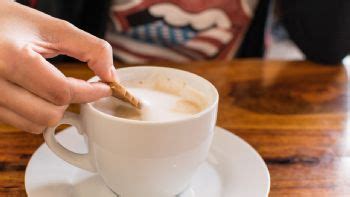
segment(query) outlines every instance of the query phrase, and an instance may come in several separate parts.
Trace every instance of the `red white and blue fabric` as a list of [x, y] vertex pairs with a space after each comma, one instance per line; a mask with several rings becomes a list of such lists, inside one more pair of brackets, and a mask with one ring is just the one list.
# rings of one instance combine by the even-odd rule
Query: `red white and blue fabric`
[[106, 38], [113, 46], [114, 55], [121, 60], [125, 62], [136, 63], [142, 63], [150, 61], [170, 61], [181, 62], [193, 60], [226, 59], [231, 59], [234, 55], [238, 47], [249, 24], [253, 7], [246, 4], [245, 0], [222, 0], [214, 1], [211, 5], [208, 1], [200, 0], [187, 1], [183, 0], [136, 0], [121, 4], [115, 3], [111, 8], [111, 17], [113, 22], [107, 32]]

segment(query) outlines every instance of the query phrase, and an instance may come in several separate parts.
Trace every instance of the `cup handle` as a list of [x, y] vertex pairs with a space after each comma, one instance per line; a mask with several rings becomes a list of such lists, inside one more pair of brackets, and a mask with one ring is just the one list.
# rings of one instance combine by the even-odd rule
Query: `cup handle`
[[82, 129], [80, 120], [79, 115], [76, 114], [71, 112], [65, 112], [65, 113], [62, 119], [55, 126], [46, 128], [43, 134], [45, 141], [48, 146], [54, 153], [67, 162], [75, 166], [86, 170], [92, 172], [96, 172], [96, 169], [92, 162], [91, 163], [89, 152], [84, 154], [76, 153], [71, 151], [67, 149], [58, 142], [55, 137], [55, 130], [59, 125], [64, 124], [69, 124], [77, 128], [78, 132], [81, 133]]

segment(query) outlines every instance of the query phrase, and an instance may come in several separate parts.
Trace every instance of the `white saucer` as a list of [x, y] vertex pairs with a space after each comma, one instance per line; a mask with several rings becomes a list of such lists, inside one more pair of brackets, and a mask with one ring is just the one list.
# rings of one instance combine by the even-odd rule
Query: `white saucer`
[[[270, 177], [267, 167], [262, 159], [253, 148], [240, 138], [221, 128], [216, 127], [213, 143], [206, 163], [203, 164], [195, 175], [193, 179], [191, 188], [180, 197], [264, 197], [268, 196], [270, 185]], [[103, 184], [98, 176], [70, 165], [56, 156], [44, 143], [33, 155], [27, 167], [25, 175], [25, 185], [26, 191], [29, 197], [97, 197], [114, 197], [115, 195], [108, 189]], [[77, 152], [86, 152], [86, 147], [82, 136], [77, 133], [75, 128], [71, 127], [66, 129], [57, 135], [57, 139], [66, 147]]]

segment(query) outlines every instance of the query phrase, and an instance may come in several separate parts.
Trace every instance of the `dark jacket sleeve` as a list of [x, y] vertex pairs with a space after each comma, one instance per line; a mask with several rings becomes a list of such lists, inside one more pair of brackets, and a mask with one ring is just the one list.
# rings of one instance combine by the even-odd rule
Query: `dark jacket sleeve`
[[[108, 16], [108, 11], [110, 4], [111, 0], [34, 0], [16, 0], [17, 2], [34, 8], [52, 16], [68, 21], [78, 27], [98, 37], [103, 38], [105, 33]], [[31, 5], [35, 2], [35, 5]]]
[[56, 0], [38, 0], [38, 4], [37, 9], [47, 13], [55, 17], [63, 19], [70, 22], [80, 28], [98, 37], [103, 38], [106, 27], [106, 23], [108, 16], [108, 9], [110, 4], [110, 0]]
[[[103, 38], [105, 33], [108, 16], [108, 12], [111, 0], [35, 0], [36, 4], [32, 7], [52, 16], [68, 21], [73, 24], [79, 28], [92, 34], [98, 37]], [[72, 59], [66, 56], [61, 55], [50, 60], [51, 61], [64, 61], [68, 60], [71, 61]], [[30, 0], [17, 0], [17, 2], [25, 5], [30, 6]]]
[[254, 16], [247, 31], [240, 47], [236, 54], [236, 57], [239, 58], [260, 57], [263, 57], [265, 50], [264, 36], [266, 23], [267, 23], [268, 13], [271, 0], [260, 0], [257, 6], [255, 11]]
[[277, 0], [277, 1], [281, 14], [282, 20], [291, 38], [303, 52], [309, 60], [325, 64], [338, 64], [350, 51], [350, 0], [331, 0], [333, 1], [326, 0]]

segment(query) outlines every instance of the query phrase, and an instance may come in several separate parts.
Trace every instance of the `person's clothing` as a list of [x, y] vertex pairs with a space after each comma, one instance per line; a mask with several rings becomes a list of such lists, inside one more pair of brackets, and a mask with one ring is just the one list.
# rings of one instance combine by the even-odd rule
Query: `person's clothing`
[[114, 55], [118, 58], [124, 61], [136, 63], [142, 63], [150, 60], [173, 61], [177, 61], [182, 62], [192, 60], [215, 59], [232, 59], [241, 43], [241, 41], [250, 23], [257, 0], [251, 1], [249, 5], [246, 0], [218, 0], [212, 1], [194, 0], [190, 1], [186, 0], [144, 0], [142, 1], [127, 1], [127, 3], [114, 2], [110, 8], [111, 18], [113, 23], [107, 31], [106, 38], [112, 45], [115, 51]]
[[[265, 45], [266, 20], [269, 12], [270, 0], [186, 0], [98, 0], [19, 0], [18, 2], [28, 5], [56, 17], [69, 21], [84, 30], [109, 41], [113, 47], [115, 57], [121, 61], [139, 63], [157, 60], [166, 61], [209, 60], [214, 59], [231, 59], [235, 57], [263, 57]], [[308, 59], [323, 63], [339, 63], [344, 56], [350, 51], [350, 15], [347, 11], [350, 7], [350, 1], [344, 0], [335, 0], [331, 2], [324, 0], [280, 0], [276, 1], [280, 11], [280, 16], [292, 39], [303, 52]]]
[[105, 33], [108, 16], [108, 10], [110, 6], [110, 0], [16, 0], [16, 2], [26, 5], [48, 14], [55, 17], [68, 21], [78, 27], [98, 37], [103, 38]]
[[323, 0], [279, 0], [280, 5], [282, 20], [291, 38], [303, 52], [308, 59], [323, 63], [340, 63], [343, 58], [350, 52], [350, 0], [335, 0], [331, 1]]

